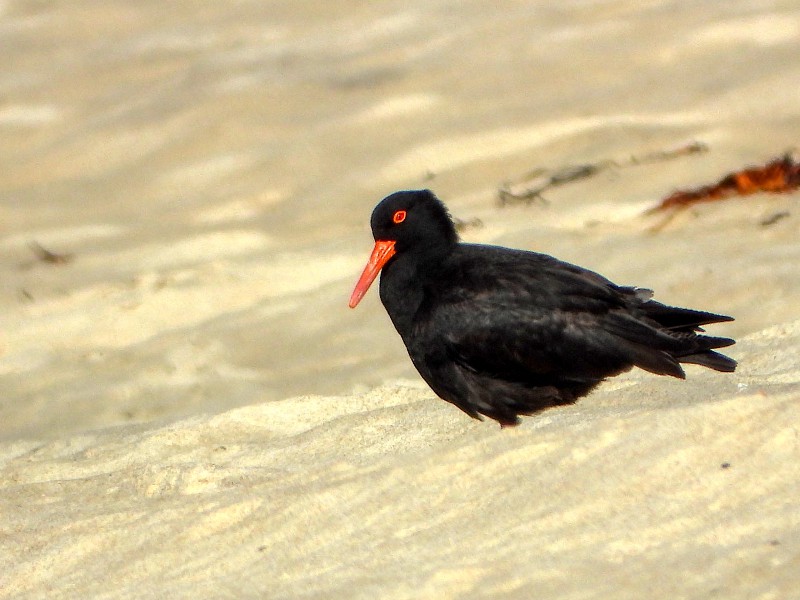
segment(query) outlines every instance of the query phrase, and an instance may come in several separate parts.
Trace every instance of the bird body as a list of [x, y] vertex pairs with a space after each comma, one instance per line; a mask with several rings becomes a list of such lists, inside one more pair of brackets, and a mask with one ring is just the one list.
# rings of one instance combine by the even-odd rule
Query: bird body
[[700, 335], [702, 325], [733, 320], [726, 316], [664, 305], [653, 300], [651, 290], [617, 285], [596, 273], [540, 253], [485, 245], [460, 243], [445, 206], [428, 190], [398, 192], [385, 198], [373, 211], [372, 228], [377, 245], [349, 303], [354, 308], [380, 270], [380, 297], [416, 368], [435, 393], [473, 417], [488, 416], [505, 426], [518, 424], [518, 415], [529, 415], [551, 406], [573, 403], [605, 379], [637, 366], [656, 374], [685, 378], [681, 363], [696, 363], [725, 373], [735, 370], [735, 361], [713, 350], [733, 344], [733, 339]]

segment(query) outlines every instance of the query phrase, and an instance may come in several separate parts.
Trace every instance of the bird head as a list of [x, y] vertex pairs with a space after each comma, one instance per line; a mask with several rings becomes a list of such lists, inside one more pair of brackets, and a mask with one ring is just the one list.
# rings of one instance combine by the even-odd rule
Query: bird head
[[419, 259], [434, 257], [451, 248], [457, 243], [458, 237], [452, 220], [444, 204], [429, 190], [397, 191], [382, 200], [374, 209], [371, 218], [371, 226], [375, 243], [367, 264], [351, 296], [349, 305], [352, 309], [359, 303], [380, 271], [397, 255], [413, 254]]

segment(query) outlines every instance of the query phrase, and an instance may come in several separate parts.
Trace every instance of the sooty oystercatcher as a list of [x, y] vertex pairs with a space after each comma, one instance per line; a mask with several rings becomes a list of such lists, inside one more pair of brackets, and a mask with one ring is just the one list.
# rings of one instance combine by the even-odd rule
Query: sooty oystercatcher
[[519, 415], [529, 415], [551, 406], [572, 403], [608, 377], [639, 367], [655, 374], [686, 378], [680, 363], [692, 363], [723, 372], [734, 372], [737, 362], [713, 350], [735, 344], [733, 339], [703, 335], [701, 325], [734, 320], [727, 316], [665, 305], [651, 299], [651, 290], [617, 285], [596, 273], [540, 253], [494, 246], [460, 243], [452, 220], [443, 204], [430, 190], [399, 191], [383, 199], [372, 212], [371, 225], [376, 245], [349, 301], [351, 309], [358, 304], [380, 271], [380, 297], [417, 370], [436, 394], [474, 418], [490, 417], [504, 426], [517, 425]]

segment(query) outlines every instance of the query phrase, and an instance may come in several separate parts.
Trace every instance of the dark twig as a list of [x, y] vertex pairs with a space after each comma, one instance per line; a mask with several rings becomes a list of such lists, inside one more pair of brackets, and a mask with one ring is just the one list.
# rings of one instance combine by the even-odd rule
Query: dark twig
[[70, 253], [55, 253], [43, 247], [42, 245], [35, 241], [31, 241], [28, 245], [40, 262], [56, 265], [63, 265], [68, 263], [73, 260], [74, 255]]
[[591, 177], [603, 171], [613, 168], [623, 168], [670, 160], [678, 157], [707, 151], [708, 147], [703, 142], [694, 142], [672, 150], [657, 151], [637, 156], [633, 155], [623, 160], [608, 159], [588, 164], [566, 166], [553, 170], [542, 168], [535, 169], [523, 175], [515, 182], [505, 182], [498, 191], [498, 199], [500, 206], [521, 203], [529, 205], [535, 202], [546, 203], [543, 193], [551, 188]]
[[771, 226], [784, 219], [790, 216], [790, 211], [779, 211], [761, 220], [759, 224], [763, 227], [767, 227]]
[[480, 219], [476, 218], [465, 220], [457, 218], [453, 218], [455, 228], [458, 233], [462, 233], [466, 230], [476, 228], [482, 228], [484, 225]]

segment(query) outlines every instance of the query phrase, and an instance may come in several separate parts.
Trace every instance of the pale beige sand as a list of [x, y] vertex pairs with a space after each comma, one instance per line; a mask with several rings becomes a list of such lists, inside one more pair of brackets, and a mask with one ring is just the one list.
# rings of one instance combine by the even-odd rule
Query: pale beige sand
[[416, 385], [393, 383], [360, 396], [292, 398], [159, 425], [133, 426], [71, 436], [47, 443], [19, 440], [2, 448], [4, 597], [221, 597], [418, 598], [423, 597], [792, 598], [798, 586], [800, 467], [798, 372], [793, 354], [800, 341], [800, 321], [745, 338], [738, 349], [743, 365], [737, 379], [690, 370], [694, 385], [635, 375], [622, 386], [609, 385], [577, 406], [552, 410], [512, 431], [472, 422]]
[[[642, 211], [675, 188], [710, 183], [732, 169], [771, 158], [800, 141], [800, 8], [797, 3], [572, 2], [421, 2], [403, 3], [173, 2], [48, 3], [0, 1], [0, 204], [0, 598], [800, 598], [800, 363], [798, 195], [754, 197], [692, 208], [655, 235]], [[686, 383], [635, 372], [607, 383], [579, 403], [529, 418], [515, 431], [473, 421], [435, 396], [419, 381], [373, 290], [355, 312], [345, 304], [371, 245], [367, 219], [374, 203], [396, 188], [431, 186], [460, 218], [482, 220], [464, 239], [541, 250], [595, 269], [621, 283], [653, 287], [661, 301], [731, 314], [738, 320], [712, 329], [740, 340], [729, 352], [742, 366], [733, 376], [690, 367]], [[678, 147], [696, 139], [710, 144], [706, 154], [608, 172], [549, 192], [547, 206], [497, 208], [496, 188], [533, 168], [585, 163]], [[32, 240], [74, 258], [60, 267], [37, 262], [28, 245]]]

